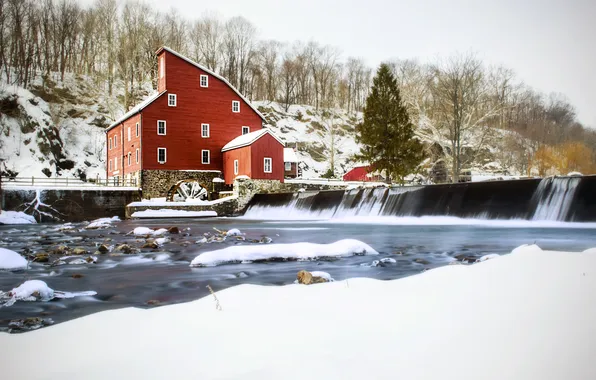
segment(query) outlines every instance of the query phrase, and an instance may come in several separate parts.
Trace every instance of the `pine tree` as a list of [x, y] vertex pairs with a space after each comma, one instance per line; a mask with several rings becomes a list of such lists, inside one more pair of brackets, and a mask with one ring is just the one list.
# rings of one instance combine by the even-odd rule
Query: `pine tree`
[[396, 79], [393, 75], [388, 65], [382, 64], [379, 68], [373, 80], [373, 85], [364, 110], [364, 120], [357, 127], [357, 141], [363, 146], [360, 153], [356, 155], [356, 159], [368, 162], [377, 170], [385, 170], [392, 179], [402, 183], [405, 176], [413, 172], [424, 158], [423, 146], [414, 136], [413, 126], [401, 98]]

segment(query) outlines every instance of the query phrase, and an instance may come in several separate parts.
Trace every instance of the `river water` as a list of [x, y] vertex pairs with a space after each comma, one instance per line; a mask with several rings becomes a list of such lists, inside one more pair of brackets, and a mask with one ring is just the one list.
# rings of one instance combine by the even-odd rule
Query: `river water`
[[[410, 275], [458, 261], [494, 253], [506, 254], [519, 245], [537, 243], [542, 249], [579, 251], [596, 246], [596, 225], [585, 223], [545, 223], [526, 221], [470, 220], [438, 217], [424, 218], [391, 218], [370, 219], [278, 221], [240, 218], [127, 220], [113, 224], [110, 228], [99, 230], [84, 230], [84, 224], [75, 224], [75, 230], [59, 231], [60, 225], [46, 224], [18, 226], [0, 226], [0, 246], [19, 252], [47, 252], [59, 245], [84, 248], [94, 253], [97, 244], [117, 245], [125, 242], [134, 248], [145, 244], [145, 239], [126, 234], [136, 227], [178, 227], [181, 233], [166, 235], [172, 240], [157, 250], [143, 249], [139, 254], [125, 255], [109, 253], [98, 255], [96, 264], [52, 265], [48, 263], [32, 263], [28, 270], [15, 272], [0, 272], [0, 290], [7, 291], [30, 279], [44, 280], [52, 289], [64, 291], [96, 291], [98, 295], [42, 302], [18, 302], [8, 307], [0, 307], [0, 329], [6, 329], [10, 320], [31, 317], [49, 318], [58, 323], [99, 311], [131, 306], [145, 308], [195, 300], [209, 294], [208, 285], [215, 291], [240, 284], [281, 285], [293, 283], [299, 270], [326, 271], [336, 280], [358, 277], [365, 277], [388, 280]], [[232, 264], [201, 268], [189, 268], [190, 261], [199, 254], [237, 244], [252, 245], [248, 240], [260, 240], [265, 235], [273, 240], [270, 244], [307, 242], [330, 243], [343, 239], [356, 239], [368, 244], [379, 252], [380, 256], [352, 256], [331, 261], [317, 260], [311, 261]], [[222, 242], [196, 244], [204, 235], [214, 233], [214, 227], [221, 230], [238, 228], [245, 234], [247, 242], [229, 238]], [[373, 266], [373, 261], [392, 257], [396, 262]]]

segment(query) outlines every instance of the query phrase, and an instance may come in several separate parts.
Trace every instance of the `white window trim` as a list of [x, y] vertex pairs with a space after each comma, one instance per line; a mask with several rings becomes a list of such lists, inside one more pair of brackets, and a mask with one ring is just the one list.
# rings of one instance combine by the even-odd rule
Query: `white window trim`
[[[264, 160], [264, 173], [272, 173], [272, 159], [268, 157], [265, 157]], [[267, 162], [269, 159], [269, 170], [267, 170]]]
[[[167, 149], [164, 147], [158, 147], [157, 150], [157, 162], [161, 164], [163, 164], [167, 162]], [[164, 160], [162, 161], [159, 160], [159, 153], [163, 148], [164, 154]]]
[[135, 134], [137, 138], [138, 136], [139, 138], [140, 132], [140, 127], [138, 121], [135, 126], [136, 130]]
[[110, 158], [109, 163], [109, 171], [112, 171], [112, 161]]
[[[208, 75], [200, 75], [200, 87], [207, 88], [208, 88], [208, 79], [209, 79]], [[205, 79], [205, 85], [203, 85], [203, 79]]]
[[[232, 112], [235, 113], [239, 113], [240, 111], [240, 101], [232, 101]], [[234, 107], [237, 103], [237, 110], [235, 110], [235, 107]]]
[[[210, 150], [201, 150], [201, 160], [202, 164], [210, 164]], [[204, 152], [208, 152], [208, 154], [207, 158], [208, 158], [207, 162], [204, 161]]]
[[165, 75], [165, 57], [163, 54], [160, 58], [160, 78], [163, 78]]
[[109, 150], [113, 149], [112, 148], [112, 137], [110, 137], [109, 140]]
[[[168, 94], [168, 106], [171, 107], [176, 107], [177, 105], [177, 95], [175, 94]], [[173, 104], [171, 104], [171, 100], [173, 100]]]
[[291, 164], [293, 163], [289, 162], [285, 162], [284, 165], [285, 166], [284, 170], [286, 171], [290, 171], [292, 170], [291, 168]]
[[118, 171], [118, 159], [119, 158], [115, 157], [114, 162], [114, 170], [117, 171]]
[[235, 159], [233, 163], [234, 167], [234, 175], [238, 175], [239, 171], [239, 160]]
[[132, 127], [128, 126], [128, 131], [127, 129], [128, 137], [128, 141], [131, 141], [131, 128]]
[[[250, 127], [248, 126], [242, 126], [242, 135], [250, 133]], [[244, 131], [245, 127], [247, 130], [247, 131], [245, 134]]]
[[114, 148], [118, 147], [117, 146], [117, 135], [115, 135], [114, 138]]
[[136, 159], [136, 164], [140, 163], [139, 162], [140, 156], [140, 152], [139, 148], [137, 148], [135, 153], [136, 157], [135, 155]]
[[[165, 120], [158, 120], [157, 123], [157, 134], [160, 135], [167, 135], [167, 124]], [[160, 122], [163, 122], [164, 126], [164, 133], [160, 133], [159, 130], [159, 126]]]
[[[206, 123], [202, 123], [201, 126], [201, 134], [202, 138], [209, 138], [210, 136], [210, 125]], [[205, 125], [207, 128], [207, 133], [205, 136], [204, 132], [204, 129]]]

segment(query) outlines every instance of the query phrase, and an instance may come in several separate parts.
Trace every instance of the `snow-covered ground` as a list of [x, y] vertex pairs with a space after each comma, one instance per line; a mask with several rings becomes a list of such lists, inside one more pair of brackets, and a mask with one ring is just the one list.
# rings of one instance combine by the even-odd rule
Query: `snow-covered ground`
[[183, 210], [161, 209], [156, 210], [150, 210], [138, 211], [134, 212], [131, 216], [133, 218], [168, 218], [191, 217], [218, 217], [217, 212], [213, 211], [189, 211]]
[[33, 224], [37, 223], [34, 217], [23, 212], [11, 211], [6, 211], [2, 210], [0, 213], [0, 224], [8, 224], [6, 225], [15, 224]]
[[[281, 287], [246, 285], [237, 286], [193, 302], [150, 309], [129, 308], [102, 312], [24, 334], [0, 334], [0, 355], [3, 359], [3, 376], [13, 379], [83, 378], [88, 379], [174, 378], [179, 379], [301, 379], [308, 377], [335, 379], [556, 379], [595, 379], [596, 370], [591, 360], [596, 349], [596, 331], [593, 326], [596, 319], [596, 249], [578, 253], [542, 251], [535, 246], [525, 246], [508, 255], [468, 266], [451, 265], [394, 281], [357, 279], [312, 285], [292, 285]], [[64, 360], [48, 360], [31, 365], [31, 352], [58, 352], [66, 354]]]

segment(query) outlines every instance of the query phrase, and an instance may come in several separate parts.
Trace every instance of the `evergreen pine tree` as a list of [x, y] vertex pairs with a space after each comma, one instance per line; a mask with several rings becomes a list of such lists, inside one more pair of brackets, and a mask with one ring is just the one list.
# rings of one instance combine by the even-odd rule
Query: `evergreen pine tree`
[[356, 159], [368, 162], [377, 170], [386, 170], [393, 180], [403, 183], [403, 177], [413, 172], [424, 158], [423, 146], [414, 136], [413, 127], [406, 109], [402, 101], [396, 79], [393, 75], [388, 65], [382, 64], [374, 77], [371, 92], [367, 98], [364, 113], [363, 122], [357, 126], [357, 141], [363, 146], [360, 153], [355, 156]]

